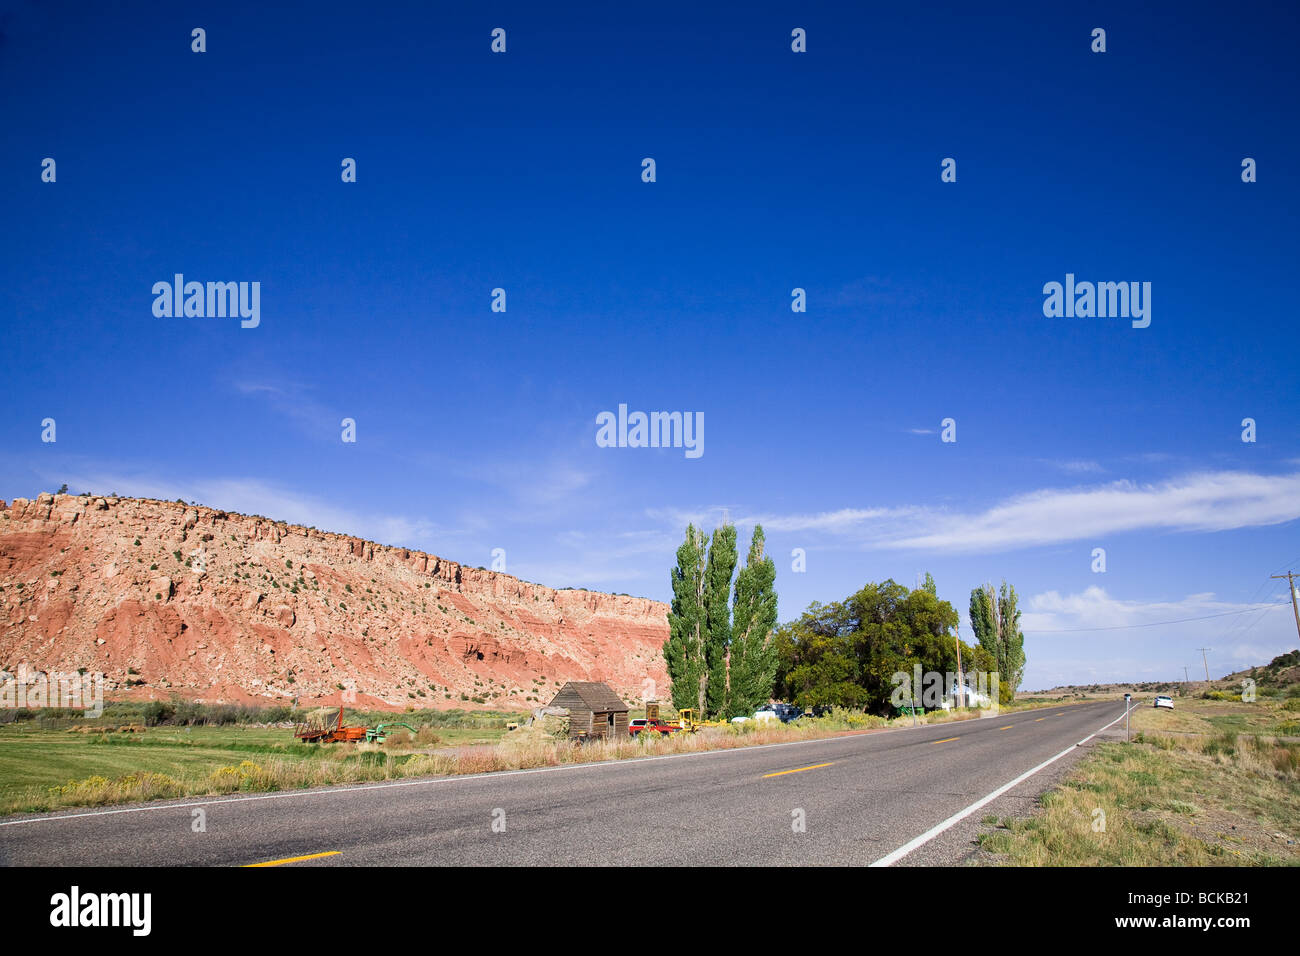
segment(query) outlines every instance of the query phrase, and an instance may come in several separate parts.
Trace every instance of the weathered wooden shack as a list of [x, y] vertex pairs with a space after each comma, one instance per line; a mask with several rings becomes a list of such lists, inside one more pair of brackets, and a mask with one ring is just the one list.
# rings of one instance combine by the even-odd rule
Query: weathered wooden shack
[[569, 712], [569, 738], [612, 738], [628, 736], [628, 706], [605, 682], [568, 682], [559, 691], [549, 705], [566, 708]]

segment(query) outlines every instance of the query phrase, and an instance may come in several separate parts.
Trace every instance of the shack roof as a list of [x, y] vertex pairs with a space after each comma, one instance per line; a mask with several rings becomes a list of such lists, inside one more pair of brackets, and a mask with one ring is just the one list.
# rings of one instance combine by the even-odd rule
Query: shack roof
[[594, 713], [625, 712], [629, 709], [627, 704], [605, 682], [578, 682], [570, 681], [558, 692], [557, 697], [564, 694], [566, 689], [570, 689], [578, 695], [586, 706]]

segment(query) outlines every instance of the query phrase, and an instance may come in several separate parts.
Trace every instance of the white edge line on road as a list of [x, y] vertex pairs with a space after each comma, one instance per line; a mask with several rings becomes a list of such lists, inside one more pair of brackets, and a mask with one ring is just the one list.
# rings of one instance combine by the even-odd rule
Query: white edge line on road
[[[846, 733], [836, 736], [769, 744], [614, 760], [594, 761], [509, 771], [493, 771], [476, 774], [446, 776], [357, 785], [338, 785], [321, 788], [278, 792], [253, 796], [235, 796], [206, 800], [155, 804], [84, 812], [31, 816], [16, 820], [0, 821], [0, 827], [58, 822], [65, 820], [121, 814], [185, 809], [223, 804], [342, 794], [399, 787], [435, 785], [529, 774], [627, 765], [648, 762], [693, 757], [703, 757], [745, 753], [786, 747], [878, 736], [883, 735], [879, 730]], [[888, 728], [885, 734], [911, 730], [934, 729], [944, 724]]]
[[1123, 714], [1075, 744], [1029, 770], [905, 844], [886, 856], [870, 864], [871, 867], [888, 867], [938, 836], [978, 810], [1053, 763], [1072, 752], [1077, 748], [1124, 718], [1136, 704], [1127, 708]]

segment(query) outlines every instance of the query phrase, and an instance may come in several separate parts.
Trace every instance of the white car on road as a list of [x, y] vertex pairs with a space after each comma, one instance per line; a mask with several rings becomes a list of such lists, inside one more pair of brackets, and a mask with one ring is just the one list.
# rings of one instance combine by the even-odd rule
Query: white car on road
[[1171, 697], [1165, 695], [1155, 696], [1153, 706], [1156, 708], [1174, 709], [1173, 701]]

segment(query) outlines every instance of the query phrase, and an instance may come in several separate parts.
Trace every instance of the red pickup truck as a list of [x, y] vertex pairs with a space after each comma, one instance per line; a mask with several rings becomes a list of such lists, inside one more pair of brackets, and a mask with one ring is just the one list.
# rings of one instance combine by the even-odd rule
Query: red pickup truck
[[657, 733], [666, 736], [683, 730], [679, 725], [670, 723], [659, 718], [649, 718], [647, 719], [632, 719], [629, 723], [629, 734], [634, 737], [644, 732]]

